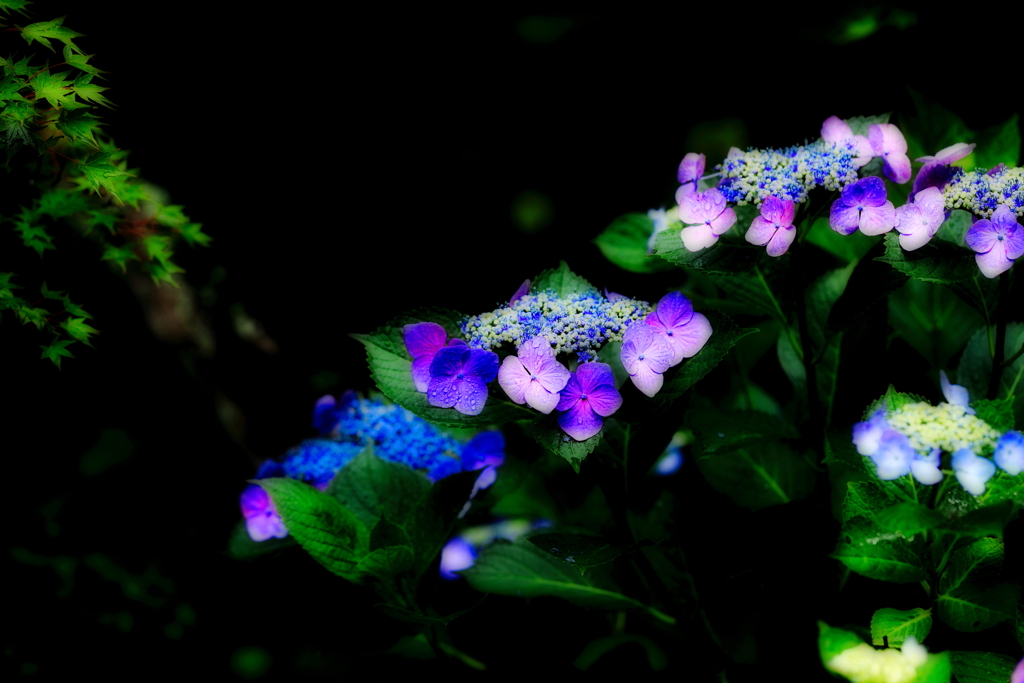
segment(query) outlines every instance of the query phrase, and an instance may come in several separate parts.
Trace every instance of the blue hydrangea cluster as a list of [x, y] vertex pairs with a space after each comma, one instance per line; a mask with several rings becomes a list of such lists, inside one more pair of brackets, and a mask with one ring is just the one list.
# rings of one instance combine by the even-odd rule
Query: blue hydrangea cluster
[[519, 348], [523, 342], [541, 335], [549, 341], [556, 354], [574, 352], [580, 364], [593, 360], [602, 346], [610, 341], [621, 341], [624, 333], [630, 324], [644, 319], [652, 310], [648, 302], [613, 294], [607, 297], [595, 290], [586, 291], [561, 298], [552, 290], [523, 295], [512, 304], [463, 320], [459, 326], [468, 345], [475, 348], [492, 349], [507, 343]]
[[1018, 217], [1024, 216], [1024, 168], [1015, 167], [1009, 168], [1001, 165], [989, 171], [980, 170], [966, 171], [957, 168], [952, 178], [942, 191], [947, 210], [964, 209], [982, 218], [990, 218], [999, 205], [1005, 205], [1012, 209]]
[[758, 206], [771, 195], [784, 201], [803, 202], [809, 190], [819, 186], [832, 190], [839, 189], [858, 179], [858, 168], [854, 162], [856, 149], [852, 141], [837, 143], [820, 140], [808, 145], [766, 150], [750, 149], [745, 153], [734, 149], [723, 162], [715, 167], [723, 176], [716, 187], [729, 202], [741, 205], [752, 203]]

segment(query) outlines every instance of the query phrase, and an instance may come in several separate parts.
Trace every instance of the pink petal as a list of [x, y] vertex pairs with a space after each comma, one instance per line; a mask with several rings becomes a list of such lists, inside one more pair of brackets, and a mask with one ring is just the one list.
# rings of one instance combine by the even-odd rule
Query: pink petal
[[845, 141], [853, 136], [852, 128], [844, 121], [833, 115], [824, 121], [821, 130], [821, 136], [825, 141], [836, 143]]
[[908, 148], [906, 141], [903, 135], [895, 125], [890, 123], [883, 123], [869, 125], [869, 139], [876, 156], [894, 153], [905, 154]]
[[892, 229], [895, 224], [895, 208], [891, 201], [886, 200], [882, 206], [876, 207], [866, 207], [862, 209], [859, 225], [861, 232], [870, 236], [880, 235]]
[[976, 262], [980, 270], [984, 276], [991, 279], [1008, 270], [1013, 265], [1014, 261], [1006, 257], [1004, 242], [997, 242], [989, 252], [976, 254]]
[[929, 187], [917, 193], [914, 197], [914, 205], [918, 207], [921, 211], [922, 217], [928, 226], [929, 231], [932, 236], [935, 234], [945, 219], [945, 205], [942, 193], [937, 187]]
[[665, 379], [661, 373], [656, 372], [643, 361], [638, 363], [636, 374], [630, 374], [631, 381], [641, 392], [649, 397], [654, 397], [662, 387]]
[[712, 327], [708, 319], [702, 314], [695, 312], [692, 318], [686, 325], [673, 329], [671, 336], [666, 335], [673, 349], [673, 357], [671, 365], [676, 365], [684, 359], [696, 355], [704, 346], [712, 334]]
[[549, 414], [559, 403], [560, 397], [557, 392], [552, 393], [543, 387], [539, 381], [533, 380], [528, 383], [525, 390], [525, 397], [526, 403], [536, 410], [544, 414]]
[[792, 244], [796, 236], [796, 227], [790, 224], [788, 227], [779, 229], [767, 245], [767, 254], [771, 257], [777, 257], [785, 254], [788, 249]]
[[792, 225], [795, 214], [795, 203], [791, 200], [782, 200], [774, 196], [769, 196], [762, 205], [761, 210], [761, 216], [773, 223], [781, 227]]
[[757, 216], [753, 220], [745, 235], [745, 239], [748, 243], [759, 246], [764, 246], [775, 236], [778, 226], [774, 223], [761, 216]]
[[718, 237], [709, 226], [703, 225], [696, 225], [691, 227], [683, 228], [681, 232], [681, 238], [686, 249], [691, 252], [696, 252], [713, 245], [718, 241]]
[[554, 357], [554, 352], [550, 344], [546, 338], [542, 336], [536, 336], [522, 343], [518, 350], [517, 355], [523, 366], [529, 372], [536, 373], [546, 360]]
[[509, 355], [503, 361], [498, 372], [498, 383], [514, 403], [523, 404], [527, 402], [526, 393], [527, 388], [532, 381], [531, 376], [517, 357]]
[[680, 164], [677, 175], [679, 182], [684, 184], [700, 178], [703, 174], [706, 161], [705, 155], [690, 152], [686, 154]]
[[734, 209], [730, 207], [721, 212], [718, 216], [711, 221], [711, 230], [716, 235], [720, 235], [726, 232], [735, 224], [737, 217]]
[[884, 161], [883, 171], [886, 176], [895, 183], [902, 184], [910, 180], [912, 173], [910, 161], [909, 157], [904, 153], [899, 153], [894, 152], [885, 154]]

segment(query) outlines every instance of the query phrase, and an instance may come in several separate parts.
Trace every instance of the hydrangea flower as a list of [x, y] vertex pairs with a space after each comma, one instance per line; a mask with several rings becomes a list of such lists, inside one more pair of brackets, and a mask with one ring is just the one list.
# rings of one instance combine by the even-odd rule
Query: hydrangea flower
[[544, 414], [550, 413], [560, 401], [559, 393], [565, 386], [569, 379], [570, 371], [556, 360], [554, 351], [545, 337], [537, 336], [523, 343], [519, 348], [516, 356], [507, 355], [498, 371], [498, 382], [512, 401], [518, 404], [526, 404]]
[[975, 496], [983, 494], [985, 490], [985, 484], [995, 473], [996, 467], [993, 462], [985, 458], [977, 456], [974, 451], [968, 448], [958, 449], [953, 455], [951, 463], [958, 481], [965, 490]]
[[285, 538], [289, 533], [278, 513], [269, 494], [261, 487], [251, 483], [240, 495], [240, 504], [247, 531], [253, 541], [262, 542], [272, 537]]
[[916, 636], [908, 635], [900, 649], [890, 648], [879, 650], [864, 642], [844, 650], [825, 663], [826, 668], [858, 683], [911, 683], [918, 679], [918, 670], [928, 659], [927, 649], [917, 642]]
[[805, 201], [809, 190], [819, 186], [833, 191], [857, 180], [857, 164], [853, 161], [858, 152], [853, 141], [837, 143], [821, 140], [809, 145], [763, 150], [751, 149], [745, 152], [733, 147], [724, 161], [716, 167], [722, 176], [717, 188], [729, 201], [741, 205], [752, 203], [759, 205], [770, 196], [799, 203]]
[[895, 228], [900, 235], [899, 240], [901, 247], [907, 251], [913, 251], [925, 245], [934, 235], [945, 220], [945, 202], [939, 189], [935, 187], [929, 187], [913, 195], [913, 203], [909, 203], [900, 207], [895, 210]]
[[976, 252], [976, 262], [982, 274], [989, 278], [993, 278], [1006, 271], [1011, 267], [1016, 259], [1024, 255], [1024, 229], [1017, 220], [1015, 213], [1005, 205], [1000, 205], [993, 213], [991, 219], [982, 219], [975, 222], [965, 235], [965, 243]]
[[911, 472], [914, 478], [923, 485], [932, 485], [937, 483], [943, 479], [943, 474], [940, 468], [940, 463], [941, 449], [935, 448], [928, 455], [923, 455], [915, 451], [913, 458], [910, 463]]
[[851, 144], [856, 156], [853, 160], [854, 165], [859, 168], [870, 162], [875, 155], [871, 144], [867, 137], [854, 134], [851, 127], [844, 121], [835, 116], [831, 116], [823, 122], [821, 130], [821, 137], [824, 141], [832, 143], [847, 143]]
[[878, 410], [866, 421], [855, 424], [853, 428], [853, 441], [859, 454], [866, 456], [871, 456], [878, 450], [882, 435], [890, 427], [885, 419], [884, 411]]
[[676, 193], [676, 203], [681, 205], [683, 196], [697, 192], [697, 185], [704, 172], [706, 161], [705, 155], [690, 152], [685, 155], [678, 169], [677, 176], [678, 180], [681, 184]]
[[656, 236], [668, 228], [668, 216], [665, 208], [657, 209], [650, 209], [647, 214], [648, 218], [653, 222], [653, 229], [647, 243], [647, 254], [653, 253]]
[[430, 379], [429, 369], [437, 352], [447, 345], [452, 346], [466, 344], [462, 340], [454, 339], [447, 341], [447, 333], [441, 325], [431, 322], [414, 323], [403, 326], [403, 336], [406, 347], [413, 359], [412, 366], [412, 377], [417, 391], [421, 393], [427, 392]]
[[694, 312], [692, 302], [678, 291], [666, 295], [658, 302], [656, 310], [647, 315], [645, 321], [656, 333], [665, 335], [672, 349], [672, 359], [669, 366], [674, 366], [686, 358], [693, 357], [703, 348], [713, 332], [710, 322], [703, 314]]
[[903, 135], [894, 124], [883, 123], [881, 124], [870, 124], [868, 132], [868, 138], [870, 142], [875, 156], [881, 156], [884, 162], [883, 169], [884, 174], [891, 180], [899, 184], [906, 183], [912, 176], [910, 160], [906, 153], [908, 148], [906, 141]]
[[529, 293], [531, 283], [531, 279], [526, 279], [519, 287], [510, 299], [509, 302], [509, 306], [514, 306], [521, 298]]
[[895, 209], [893, 203], [887, 200], [884, 182], [879, 177], [869, 176], [843, 187], [840, 198], [833, 203], [830, 211], [829, 224], [832, 229], [844, 235], [849, 235], [859, 228], [865, 234], [871, 236], [880, 235], [892, 229], [895, 224]]
[[941, 390], [948, 404], [963, 407], [965, 415], [976, 415], [976, 409], [969, 407], [969, 392], [964, 386], [951, 384], [944, 370], [940, 370], [939, 374]]
[[472, 348], [465, 345], [447, 346], [437, 352], [430, 366], [430, 379], [427, 392], [428, 403], [434, 407], [453, 408], [464, 415], [477, 415], [482, 412], [487, 398], [487, 384], [494, 380], [498, 371], [498, 355], [492, 351]]
[[1024, 435], [1019, 431], [1011, 430], [1001, 436], [996, 445], [994, 455], [995, 464], [1011, 475], [1016, 475], [1024, 471]]
[[473, 565], [477, 556], [477, 551], [470, 543], [460, 536], [455, 536], [444, 546], [441, 552], [439, 571], [442, 578], [448, 580], [455, 580], [462, 577], [455, 572], [467, 569]]
[[659, 334], [648, 324], [634, 324], [629, 327], [625, 333], [620, 353], [620, 359], [634, 385], [647, 396], [652, 397], [662, 388], [664, 380], [663, 373], [672, 365], [673, 349], [665, 335]]
[[767, 246], [767, 252], [769, 256], [776, 257], [783, 255], [788, 249], [796, 237], [796, 230], [793, 221], [795, 214], [795, 203], [790, 200], [782, 200], [774, 196], [770, 196], [761, 204], [761, 215], [754, 218], [745, 235], [746, 242], [760, 246]]
[[871, 457], [875, 465], [878, 478], [884, 480], [892, 480], [911, 473], [921, 484], [930, 485], [940, 482], [943, 477], [940, 467], [941, 448], [933, 448], [926, 456], [915, 450], [907, 436], [889, 426], [885, 419], [883, 411], [878, 410], [868, 421], [857, 423], [853, 431], [853, 440], [860, 454]]
[[603, 418], [613, 415], [622, 404], [621, 396], [614, 386], [614, 377], [610, 365], [598, 362], [591, 362], [580, 365], [561, 392], [561, 398], [556, 408], [563, 413], [558, 416], [558, 424], [569, 436], [578, 441], [583, 441], [597, 434], [603, 425]]
[[880, 437], [878, 447], [874, 453], [870, 456], [876, 465], [878, 478], [882, 480], [892, 480], [911, 473], [911, 463], [915, 457], [915, 452], [906, 436], [892, 429], [886, 429]]
[[933, 156], [919, 157], [916, 161], [925, 163], [915, 176], [910, 195], [914, 197], [923, 190], [930, 187], [935, 187], [941, 191], [956, 174], [956, 170], [950, 164], [969, 155], [977, 145], [960, 142], [942, 149]]
[[727, 205], [727, 200], [717, 188], [711, 188], [702, 193], [693, 193], [682, 196], [678, 210], [680, 218], [687, 226], [682, 229], [681, 238], [688, 251], [695, 252], [715, 244], [720, 236], [729, 230], [736, 221], [735, 211]]
[[1002, 164], [988, 171], [979, 169], [967, 172], [955, 167], [949, 168], [952, 178], [942, 190], [947, 210], [962, 209], [969, 211], [981, 218], [989, 218], [999, 206], [1006, 205], [1019, 216], [1024, 214], [1024, 168], [1008, 168]]
[[310, 483], [321, 490], [325, 489], [340, 469], [357, 456], [365, 446], [358, 443], [321, 438], [305, 440], [287, 452], [285, 459], [281, 464], [285, 476]]

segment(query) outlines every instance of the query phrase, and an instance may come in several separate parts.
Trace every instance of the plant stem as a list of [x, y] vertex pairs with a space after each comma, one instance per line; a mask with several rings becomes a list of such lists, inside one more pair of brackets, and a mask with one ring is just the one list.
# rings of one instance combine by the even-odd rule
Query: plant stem
[[1005, 272], [999, 279], [999, 289], [997, 301], [996, 322], [996, 335], [994, 352], [992, 356], [992, 367], [989, 379], [987, 397], [991, 400], [998, 398], [1000, 380], [1004, 368], [1003, 364], [1005, 353], [1006, 325], [1007, 326], [1010, 274]]

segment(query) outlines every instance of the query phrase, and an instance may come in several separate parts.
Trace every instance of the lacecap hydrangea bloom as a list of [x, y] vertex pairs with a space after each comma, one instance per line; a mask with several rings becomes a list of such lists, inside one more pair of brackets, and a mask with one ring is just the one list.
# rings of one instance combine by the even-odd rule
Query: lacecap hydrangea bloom
[[975, 222], [965, 235], [965, 243], [976, 252], [976, 262], [983, 275], [988, 278], [993, 278], [1008, 270], [1018, 258], [1024, 255], [1024, 228], [1017, 219], [1017, 213], [1004, 204], [997, 207], [989, 219], [982, 219]]
[[[853, 427], [853, 441], [859, 454], [871, 457], [878, 479], [891, 480], [910, 474], [922, 484], [931, 485], [941, 480], [941, 453], [951, 454], [950, 465], [962, 487], [973, 495], [981, 495], [998, 465], [1012, 474], [1018, 457], [1024, 462], [1024, 456], [1015, 455], [1013, 431], [1001, 436], [999, 432], [974, 414], [965, 388], [948, 382], [944, 372], [940, 374], [946, 401], [935, 407], [923, 402], [909, 403], [889, 412], [879, 409], [866, 420]], [[978, 454], [993, 451], [999, 443], [1004, 443], [1006, 468], [998, 459], [994, 462]]]
[[970, 212], [980, 218], [990, 218], [999, 206], [1006, 206], [1018, 216], [1024, 215], [1024, 169], [1017, 167], [1011, 169], [1001, 165], [988, 171], [979, 169], [970, 171], [952, 167], [952, 177], [942, 189], [946, 210], [962, 209]]
[[926, 662], [928, 657], [927, 649], [917, 642], [916, 636], [909, 635], [902, 644], [901, 649], [890, 648], [878, 650], [866, 643], [861, 643], [843, 651], [825, 663], [826, 668], [856, 683], [909, 683], [917, 679], [918, 668]]
[[597, 434], [603, 425], [603, 418], [608, 417], [618, 410], [622, 403], [622, 398], [614, 385], [614, 377], [610, 365], [598, 362], [591, 362], [580, 365], [576, 372], [572, 374], [561, 395], [557, 409], [563, 413], [558, 418], [558, 424], [569, 436], [578, 441], [583, 441]]
[[516, 356], [510, 355], [505, 358], [498, 372], [499, 383], [511, 400], [518, 404], [526, 404], [544, 414], [550, 413], [557, 405], [560, 399], [559, 393], [566, 385], [570, 376], [569, 370], [555, 359], [554, 351], [545, 337], [539, 336], [526, 341], [520, 346]]
[[884, 182], [876, 176], [868, 176], [843, 187], [840, 198], [834, 201], [830, 209], [829, 224], [832, 229], [843, 235], [850, 235], [859, 228], [862, 233], [871, 236], [880, 235], [894, 228], [896, 217], [895, 208], [892, 202], [888, 200]]

